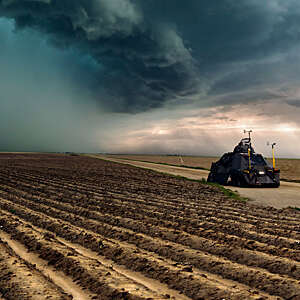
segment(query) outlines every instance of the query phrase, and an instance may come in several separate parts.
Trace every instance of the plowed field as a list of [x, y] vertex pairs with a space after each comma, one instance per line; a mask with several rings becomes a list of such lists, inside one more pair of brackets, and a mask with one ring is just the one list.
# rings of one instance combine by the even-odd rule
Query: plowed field
[[300, 213], [292, 210], [279, 210], [242, 203], [226, 197], [215, 187], [121, 164], [81, 156], [1, 154], [0, 159], [0, 299], [86, 299], [282, 299], [300, 299]]
[[[106, 155], [106, 157], [141, 161], [166, 164], [182, 166], [197, 168], [203, 168], [209, 170], [212, 162], [215, 162], [220, 159], [217, 157], [212, 157], [190, 156], [183, 156], [181, 157], [173, 155], [174, 156], [168, 155]], [[288, 181], [300, 182], [300, 159], [285, 159], [281, 158], [276, 160], [276, 166], [280, 169], [281, 173], [281, 179]], [[269, 158], [268, 160], [271, 164], [273, 160]]]

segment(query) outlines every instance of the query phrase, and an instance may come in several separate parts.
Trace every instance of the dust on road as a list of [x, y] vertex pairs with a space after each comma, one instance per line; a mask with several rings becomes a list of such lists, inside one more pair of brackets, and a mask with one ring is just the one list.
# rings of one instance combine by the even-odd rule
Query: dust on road
[[[285, 182], [281, 181], [281, 186], [278, 188], [243, 188], [227, 186], [226, 188], [230, 189], [239, 193], [243, 197], [249, 198], [256, 204], [275, 207], [279, 209], [289, 207], [300, 207], [300, 184], [296, 183], [289, 182]], [[181, 167], [165, 165], [153, 163], [137, 161], [132, 161], [123, 159], [107, 157], [103, 155], [88, 155], [90, 156], [116, 162], [153, 170], [177, 176], [182, 176], [191, 179], [199, 180], [203, 179], [207, 179], [209, 171], [196, 169], [192, 169]]]

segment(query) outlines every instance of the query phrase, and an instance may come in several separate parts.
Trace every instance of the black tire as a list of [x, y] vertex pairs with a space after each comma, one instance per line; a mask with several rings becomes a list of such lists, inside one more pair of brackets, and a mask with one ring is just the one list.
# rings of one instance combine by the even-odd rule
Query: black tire
[[240, 187], [242, 186], [241, 181], [239, 177], [240, 176], [234, 175], [230, 175], [231, 180], [231, 184], [234, 186]]

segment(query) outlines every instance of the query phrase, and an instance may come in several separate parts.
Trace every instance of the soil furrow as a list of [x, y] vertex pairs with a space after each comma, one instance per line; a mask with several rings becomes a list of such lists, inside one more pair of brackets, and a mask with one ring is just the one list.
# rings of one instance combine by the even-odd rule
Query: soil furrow
[[[227, 284], [225, 280], [221, 278], [217, 279], [212, 275], [207, 275], [202, 272], [196, 272], [184, 271], [184, 265], [174, 263], [170, 264], [166, 261], [150, 256], [133, 247], [124, 246], [120, 248], [120, 242], [103, 239], [103, 247], [100, 252], [111, 259], [127, 266], [135, 271], [144, 272], [149, 276], [154, 278], [158, 278], [172, 287], [185, 292], [189, 296], [194, 299], [203, 296], [207, 299], [221, 299], [225, 297], [232, 299], [239, 299], [243, 298], [252, 299], [256, 299], [265, 295], [254, 290], [248, 292], [249, 287], [245, 287], [244, 290], [235, 288], [238, 284], [234, 282]], [[63, 227], [68, 226], [67, 237], [71, 238], [73, 242], [77, 242], [85, 247], [91, 247], [91, 250], [99, 251], [99, 243], [96, 239], [94, 234], [90, 234], [85, 230], [77, 228], [77, 236], [80, 231], [79, 239], [74, 239], [74, 232], [70, 233], [70, 224]], [[8, 226], [8, 221], [1, 218], [1, 224], [5, 223], [7, 228], [14, 232], [16, 231], [15, 226]], [[16, 234], [22, 240], [26, 239], [24, 232]], [[187, 290], [185, 287], [188, 281], [192, 290]], [[45, 248], [43, 252], [47, 257], [49, 248], [45, 253]], [[27, 243], [32, 242], [32, 239], [28, 238]], [[34, 247], [40, 247], [35, 244]]]
[[72, 299], [72, 296], [66, 293], [58, 286], [52, 282], [35, 268], [35, 266], [20, 258], [7, 243], [2, 240], [3, 236], [1, 236], [0, 239], [0, 294], [3, 298], [12, 300], [21, 299], [27, 300], [32, 299], [38, 300], [39, 299]]
[[[210, 217], [214, 215], [220, 218], [225, 217], [232, 219], [236, 221], [242, 222], [246, 224], [250, 223], [250, 224], [255, 225], [255, 227], [266, 233], [272, 234], [276, 234], [279, 236], [288, 237], [292, 237], [296, 238], [299, 231], [299, 223], [289, 227], [286, 226], [282, 227], [280, 231], [278, 231], [277, 227], [277, 223], [273, 224], [275, 223], [269, 224], [272, 225], [271, 228], [265, 228], [267, 227], [260, 223], [262, 222], [253, 221], [251, 224], [251, 220], [247, 223], [247, 218], [243, 218], [230, 215], [226, 214], [225, 215], [222, 209], [220, 212], [220, 209], [206, 207], [205, 209], [201, 208], [197, 210], [199, 211], [194, 211], [198, 217], [203, 218], [201, 219]], [[211, 214], [206, 213], [210, 210]], [[187, 210], [186, 206], [187, 206], [185, 203], [185, 210]], [[149, 212], [150, 208], [151, 207], [147, 207]], [[110, 202], [113, 199], [109, 199]], [[155, 207], [155, 210], [157, 210], [157, 207]], [[49, 190], [46, 192], [49, 193]], [[105, 198], [102, 200], [105, 201]], [[170, 212], [170, 208], [169, 206], [169, 210]], [[191, 213], [193, 212], [189, 212], [187, 213]], [[178, 211], [178, 206], [177, 209]]]
[[[31, 254], [42, 260], [54, 272], [72, 281], [78, 288], [96, 299], [110, 299], [115, 295], [121, 299], [160, 299], [167, 298], [178, 299], [186, 297], [190, 299], [300, 299], [299, 279], [300, 243], [300, 212], [290, 209], [277, 210], [270, 207], [261, 207], [227, 197], [217, 187], [126, 165], [76, 155], [34, 154], [7, 154], [0, 154], [0, 224], [7, 233], [3, 234], [12, 248], [18, 245], [17, 249], [26, 246], [30, 251], [24, 251], [19, 259], [32, 268], [31, 279], [46, 278], [47, 272], [37, 264], [33, 267]], [[61, 291], [61, 284], [52, 280], [56, 288]], [[0, 287], [5, 285], [5, 280], [0, 277]]]
[[[192, 215], [194, 221], [206, 220], [218, 222], [221, 218], [230, 225], [233, 221], [238, 226], [240, 222], [243, 225], [251, 226], [260, 232], [279, 236], [298, 239], [300, 235], [300, 223], [288, 226], [274, 222], [270, 223], [266, 223], [260, 220], [252, 220], [246, 216], [238, 216], [226, 213], [222, 209], [216, 208], [211, 208], [207, 206], [203, 207], [198, 207], [197, 209], [189, 208], [187, 204], [184, 205], [183, 209], [179, 209], [178, 206], [171, 206], [169, 205], [166, 207], [159, 204], [152, 206], [148, 203], [150, 201], [144, 201], [147, 205], [140, 205], [136, 199], [134, 204], [136, 207], [144, 209], [144, 213], [152, 214], [169, 212], [166, 217], [172, 218], [177, 218], [176, 214], [183, 216]], [[30, 192], [36, 194], [40, 194], [48, 196], [54, 196], [58, 198], [62, 201], [70, 197], [62, 187], [62, 195], [59, 194], [58, 186], [56, 189], [52, 190], [47, 185], [47, 190], [45, 191], [40, 187], [34, 187], [28, 184], [20, 187], [20, 183], [18, 183], [18, 189]], [[107, 199], [102, 195], [99, 201], [109, 203], [113, 207], [113, 209], [119, 205], [114, 203], [114, 198]], [[95, 196], [93, 199], [89, 198], [88, 199], [84, 198], [84, 205], [90, 201], [94, 201], [97, 202], [97, 198]], [[120, 208], [124, 208], [124, 203], [122, 203]], [[127, 206], [129, 213], [130, 211], [130, 206]], [[14, 186], [12, 181], [9, 186]], [[85, 195], [80, 191], [80, 195]], [[175, 215], [171, 216], [170, 212]], [[109, 207], [108, 203], [107, 207]]]
[[100, 299], [132, 299], [137, 300], [149, 298], [157, 299], [166, 297], [162, 296], [158, 297], [149, 290], [126, 277], [101, 264], [93, 259], [88, 257], [84, 257], [67, 246], [56, 241], [55, 237], [50, 234], [44, 235], [33, 230], [27, 226], [22, 225], [21, 221], [9, 220], [5, 218], [1, 218], [1, 222], [4, 230], [14, 239], [24, 244], [29, 251], [37, 253], [41, 259], [47, 261], [49, 265], [53, 266], [58, 270], [63, 271], [66, 275], [71, 277], [76, 282], [77, 280], [83, 288], [87, 289], [96, 294], [87, 296], [87, 293], [82, 291], [78, 299], [96, 299], [97, 295], [101, 295]]
[[[237, 213], [243, 212], [245, 210], [241, 209], [243, 210], [238, 209], [239, 205], [234, 205], [229, 206], [224, 203], [224, 208], [226, 208], [228, 210], [237, 210]], [[275, 217], [277, 217], [276, 215], [274, 216], [274, 213], [278, 212], [277, 211], [271, 208], [267, 208], [270, 212], [270, 217], [268, 218], [272, 219]], [[257, 207], [255, 211], [257, 214], [259, 211], [263, 211], [264, 214], [260, 213], [259, 217], [263, 216], [266, 217], [266, 210], [260, 209]], [[291, 218], [281, 214], [280, 216], [280, 220], [284, 220], [287, 219], [291, 222]], [[72, 177], [69, 176], [67, 179], [65, 175], [64, 178], [61, 178], [61, 181], [64, 182], [68, 180], [71, 182], [72, 181]], [[207, 193], [209, 195], [210, 190], [206, 191], [205, 190], [201, 192], [203, 194]], [[97, 189], [100, 188], [101, 184], [99, 182], [98, 186], [96, 186]], [[250, 217], [251, 215], [252, 211], [249, 211], [248, 213]], [[119, 188], [119, 184], [118, 186], [113, 187], [115, 188]], [[295, 218], [294, 221], [298, 222], [297, 218], [296, 220]], [[87, 187], [91, 188], [92, 186], [90, 185]], [[59, 180], [57, 180], [55, 181], [59, 183]], [[78, 185], [80, 182], [80, 180], [78, 180]], [[85, 177], [85, 182], [87, 182], [86, 178]], [[108, 162], [104, 162], [102, 163], [106, 163]], [[75, 186], [74, 182], [73, 185], [74, 186]], [[170, 196], [171, 196], [170, 192], [169, 195]], [[138, 168], [137, 170], [134, 171], [138, 171]], [[27, 174], [29, 173], [27, 172], [26, 172]], [[95, 186], [95, 185], [93, 186], [94, 188]], [[122, 193], [123, 192], [119, 193], [122, 194]], [[89, 192], [91, 191], [90, 189]], [[124, 195], [124, 190], [123, 193]], [[203, 200], [205, 199], [200, 199]]]
[[[54, 240], [61, 245], [65, 245], [67, 249], [70, 249], [70, 251], [75, 252], [87, 258], [91, 258], [97, 261], [107, 268], [109, 273], [113, 272], [117, 274], [116, 277], [118, 277], [121, 275], [132, 280], [138, 284], [134, 287], [138, 289], [145, 295], [151, 291], [153, 291], [153, 295], [148, 296], [156, 296], [153, 298], [157, 299], [157, 295], [159, 295], [159, 299], [164, 298], [168, 298], [167, 294], [177, 299], [182, 300], [188, 300], [189, 298], [181, 294], [174, 290], [170, 290], [166, 285], [162, 284], [158, 281], [148, 278], [144, 276], [140, 273], [131, 271], [122, 266], [117, 265], [111, 260], [109, 260], [104, 257], [99, 255], [99, 253], [88, 249], [84, 247], [77, 244], [72, 243], [61, 237], [59, 237], [48, 230], [40, 227], [35, 226], [31, 223], [22, 218], [16, 216], [10, 213], [1, 210], [2, 215], [5, 215], [5, 222], [11, 221], [16, 222], [19, 224], [22, 223], [22, 226], [28, 228], [45, 237], [49, 240]], [[150, 291], [145, 292], [144, 286]]]
[[[178, 245], [172, 248], [172, 244], [166, 245], [167, 246], [160, 245], [153, 240], [147, 243], [138, 236], [131, 238], [130, 242], [140, 249], [150, 251], [151, 256], [154, 257], [156, 252], [161, 257], [156, 260], [158, 261], [165, 256], [173, 260], [173, 263], [187, 263], [206, 271], [221, 275], [225, 278], [249, 285], [254, 288], [257, 288], [274, 295], [282, 296], [287, 294], [292, 290], [297, 290], [298, 283], [296, 281], [273, 274], [257, 268], [242, 267], [229, 261], [225, 261], [211, 255], [207, 255], [198, 251], [195, 253], [185, 253], [185, 249], [183, 249]], [[111, 229], [105, 228], [90, 220], [85, 220], [81, 217], [77, 216], [73, 216], [69, 213], [65, 214], [62, 210], [58, 212], [54, 209], [49, 207], [42, 208], [42, 204], [38, 207], [34, 207], [39, 211], [41, 211], [45, 214], [53, 217], [57, 217], [62, 220], [65, 219], [73, 225], [90, 230], [101, 236], [102, 240], [104, 238], [114, 239], [120, 246], [120, 241], [128, 241], [130, 235], [123, 232], [123, 238], [121, 232], [111, 231]], [[271, 287], [275, 282], [281, 285], [280, 290], [275, 291]], [[127, 251], [122, 250], [121, 253], [125, 253]], [[264, 285], [262, 285], [262, 277], [263, 279]], [[134, 256], [138, 256], [137, 252]], [[125, 256], [128, 257], [130, 253]]]
[[[187, 246], [196, 247], [188, 244], [187, 239], [192, 241], [196, 238], [198, 242], [202, 241], [203, 249], [198, 246], [198, 250], [213, 252], [212, 254], [223, 255], [229, 259], [236, 259], [235, 261], [240, 262], [238, 259], [242, 259], [244, 264], [245, 258], [241, 255], [232, 255], [230, 251], [234, 251], [236, 254], [244, 250], [233, 249], [233, 247], [243, 247], [247, 249], [246, 253], [253, 258], [247, 263], [253, 266], [266, 267], [270, 271], [277, 270], [278, 266], [273, 262], [274, 258], [265, 256], [266, 259], [262, 260], [260, 256], [256, 253], [249, 253], [249, 250], [253, 250], [263, 252], [271, 255], [287, 257], [296, 260], [300, 261], [300, 251], [284, 248], [279, 248], [258, 242], [254, 239], [248, 239], [241, 237], [237, 238], [236, 236], [219, 233], [210, 223], [206, 222], [198, 225], [182, 222], [182, 224], [178, 223], [172, 223], [168, 222], [168, 226], [164, 229], [165, 222], [156, 220], [153, 222], [148, 218], [142, 218], [139, 220], [147, 221], [147, 227], [141, 222], [120, 216], [115, 217], [114, 215], [104, 214], [99, 213], [98, 210], [105, 212], [105, 207], [94, 207], [89, 210], [84, 209], [81, 207], [73, 207], [78, 203], [73, 201], [66, 203], [72, 203], [72, 205], [66, 205], [64, 200], [59, 202], [52, 200], [47, 200], [44, 198], [36, 198], [35, 203], [47, 204], [52, 207], [97, 220], [113, 226], [118, 226], [122, 225], [122, 227], [153, 236], [159, 235], [165, 239], [182, 243]], [[289, 270], [295, 268], [294, 266], [278, 268], [283, 272], [290, 274]], [[179, 233], [170, 232], [170, 228], [181, 228]], [[215, 246], [215, 239], [223, 242], [224, 245]], [[278, 243], [278, 236], [273, 236], [274, 242]], [[121, 215], [127, 215], [126, 208]], [[296, 244], [296, 240], [291, 240], [292, 245]], [[280, 264], [278, 257], [275, 261]], [[195, 237], [189, 237], [190, 234], [195, 235]], [[269, 259], [269, 264], [264, 261]], [[297, 274], [297, 268], [293, 275]], [[137, 217], [138, 213], [132, 217]], [[282, 265], [287, 265], [284, 261]], [[150, 224], [154, 225], [151, 228]]]
[[[281, 234], [275, 230], [273, 231], [270, 229], [266, 230], [265, 228], [260, 229], [259, 232], [252, 230], [258, 228], [254, 226], [248, 225], [246, 230], [241, 228], [241, 224], [239, 224], [233, 221], [223, 220], [216, 217], [205, 218], [205, 216], [201, 216], [201, 219], [195, 217], [195, 215], [191, 215], [187, 214], [188, 218], [181, 217], [175, 216], [171, 217], [165, 212], [164, 219], [170, 220], [179, 219], [181, 223], [185, 224], [185, 228], [180, 224], [174, 224], [177, 228], [180, 227], [184, 231], [197, 235], [196, 231], [191, 232], [190, 228], [201, 230], [202, 229], [212, 230], [216, 232], [228, 233], [230, 229], [230, 235], [236, 236], [240, 238], [246, 238], [250, 240], [254, 240], [259, 242], [283, 247], [288, 248], [298, 248], [298, 244], [296, 242], [300, 236], [296, 234], [292, 235], [294, 239], [285, 237]], [[20, 193], [21, 196], [26, 197], [25, 192], [21, 192], [15, 189], [13, 190], [9, 188], [2, 187], [2, 189], [9, 193]], [[71, 202], [62, 198], [63, 197], [58, 198], [63, 202]], [[117, 212], [117, 208], [109, 210], [116, 213]], [[77, 205], [76, 201], [72, 199], [71, 203], [73, 203]], [[138, 216], [134, 213], [135, 218]], [[293, 258], [297, 259], [298, 255]], [[131, 211], [128, 211], [129, 216]], [[265, 231], [269, 232], [270, 233], [265, 233]], [[271, 236], [270, 232], [274, 234], [272, 234]], [[276, 239], [273, 237], [276, 236]], [[124, 213], [124, 206], [123, 211]]]

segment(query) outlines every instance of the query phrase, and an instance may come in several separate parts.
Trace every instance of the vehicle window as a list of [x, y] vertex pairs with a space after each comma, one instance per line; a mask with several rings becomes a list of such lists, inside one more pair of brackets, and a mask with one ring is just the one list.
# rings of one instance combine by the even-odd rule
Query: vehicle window
[[262, 156], [260, 155], [253, 155], [251, 158], [251, 163], [254, 165], [264, 165], [262, 166], [266, 165], [266, 163]]

